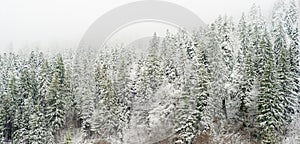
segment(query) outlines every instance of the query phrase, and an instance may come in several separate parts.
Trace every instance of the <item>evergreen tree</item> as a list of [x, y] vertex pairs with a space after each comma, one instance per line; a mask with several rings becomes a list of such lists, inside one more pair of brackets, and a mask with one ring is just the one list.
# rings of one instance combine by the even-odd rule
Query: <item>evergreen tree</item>
[[35, 144], [43, 144], [48, 143], [52, 140], [47, 138], [49, 138], [47, 134], [48, 134], [48, 129], [47, 131], [45, 120], [45, 115], [39, 111], [39, 106], [34, 107], [33, 112], [30, 116], [29, 121], [30, 129], [29, 133], [30, 137], [30, 143]]
[[177, 135], [178, 135], [175, 139], [175, 143], [179, 143], [177, 144], [184, 143], [191, 143], [193, 138], [192, 136], [194, 131], [190, 131], [191, 125], [193, 125], [192, 120], [189, 119], [193, 118], [191, 116], [192, 107], [191, 109], [192, 100], [191, 95], [192, 97], [192, 82], [188, 79], [190, 78], [186, 78], [185, 81], [183, 89], [181, 94], [177, 99], [175, 121], [176, 122], [175, 129]]
[[220, 63], [221, 59], [221, 52], [219, 48], [218, 40], [217, 35], [217, 23], [213, 23], [212, 25], [211, 23], [210, 29], [207, 35], [208, 39], [209, 60], [210, 66], [209, 64], [209, 69], [211, 77], [210, 76], [211, 86], [211, 93], [213, 101], [213, 105], [212, 109], [213, 113], [214, 116], [219, 118], [222, 117], [222, 111], [221, 113], [222, 108], [221, 108], [220, 104], [222, 104], [222, 100], [220, 98], [224, 90], [224, 82], [225, 80], [223, 76], [222, 77], [223, 71], [223, 63]]
[[[125, 53], [126, 55], [121, 56], [120, 58], [121, 60], [120, 61], [117, 79], [117, 81], [115, 85], [116, 92], [118, 99], [118, 103], [120, 110], [120, 119], [119, 124], [121, 128], [125, 128], [120, 131], [121, 135], [121, 142], [123, 142], [123, 137], [124, 135], [123, 130], [125, 130], [129, 126], [132, 114], [131, 111], [132, 113], [131, 109], [133, 101], [133, 91], [132, 91], [134, 87], [133, 82], [130, 78], [130, 65], [128, 65], [132, 62], [130, 59], [130, 54], [128, 54], [125, 51], [121, 53]], [[129, 61], [125, 61], [126, 58]]]
[[[205, 67], [203, 59], [199, 58], [198, 59], [197, 68], [196, 73], [197, 71], [197, 82], [194, 89], [195, 101], [196, 106], [193, 115], [195, 115], [195, 125], [196, 125], [194, 129], [196, 129], [197, 131], [201, 130], [201, 131], [210, 129], [210, 122], [211, 118], [210, 113], [210, 107], [209, 105], [211, 104], [210, 91], [209, 93], [210, 88], [209, 85], [210, 83], [209, 78], [210, 80], [207, 70], [207, 68]], [[200, 56], [204, 54], [205, 53], [201, 53]]]
[[245, 14], [243, 13], [238, 25], [238, 31], [241, 48], [242, 53], [240, 53], [244, 56], [246, 56], [246, 54], [249, 49], [249, 41], [250, 43], [249, 36], [249, 23], [248, 25], [247, 20]]
[[237, 87], [238, 93], [238, 119], [241, 123], [241, 125], [242, 129], [248, 126], [249, 124], [249, 118], [250, 114], [249, 110], [251, 101], [251, 96], [252, 98], [251, 92], [253, 88], [254, 75], [253, 71], [252, 54], [250, 43], [249, 33], [250, 31], [249, 24], [247, 23], [245, 15], [243, 14], [241, 19], [240, 19], [238, 27], [239, 39], [241, 43], [240, 48], [238, 52], [237, 65], [237, 75], [239, 75], [236, 80], [238, 84], [238, 89]]
[[8, 54], [4, 54], [0, 61], [1, 65], [1, 73], [0, 77], [1, 81], [0, 92], [0, 96], [1, 100], [0, 105], [3, 108], [0, 113], [0, 129], [1, 127], [0, 134], [0, 138], [1, 138], [6, 142], [10, 141], [12, 139], [13, 127], [14, 112], [15, 110], [14, 98], [17, 91], [16, 86], [16, 81], [15, 77], [16, 77], [15, 65], [16, 59], [14, 54], [10, 53]]
[[[68, 121], [68, 123], [66, 123], [66, 127], [73, 127], [75, 126], [74, 121], [75, 123], [75, 113], [76, 109], [75, 104], [74, 84], [72, 81], [72, 77], [74, 74], [72, 70], [72, 64], [71, 66], [70, 62], [64, 62], [66, 63], [65, 72], [65, 91], [64, 89], [65, 95], [65, 101], [67, 105], [66, 104], [65, 110], [66, 112], [65, 117], [65, 121]], [[65, 59], [69, 61], [73, 60], [70, 58]]]
[[145, 72], [144, 70], [145, 81], [148, 88], [147, 91], [147, 95], [152, 96], [156, 92], [157, 88], [161, 85], [162, 79], [162, 74], [160, 64], [162, 63], [159, 61], [158, 54], [158, 50], [159, 40], [155, 32], [154, 35], [150, 44], [149, 54], [147, 58], [147, 60], [145, 64]]
[[[299, 51], [297, 47], [299, 47], [298, 40], [295, 40], [288, 50], [288, 61], [290, 66], [289, 69], [289, 75], [290, 83], [289, 85], [291, 89], [291, 95], [290, 97], [294, 99], [295, 97], [296, 101], [291, 109], [290, 108], [291, 113], [294, 113], [297, 109], [299, 112], [300, 98], [299, 93], [300, 89], [299, 74], [300, 70], [299, 69]], [[298, 103], [297, 101], [298, 98]], [[298, 104], [298, 108], [297, 106]]]
[[[91, 137], [92, 120], [94, 109], [94, 101], [92, 93], [90, 91], [90, 86], [91, 84], [89, 78], [89, 73], [86, 72], [88, 71], [83, 71], [83, 76], [81, 79], [82, 84], [80, 90], [81, 88], [82, 104], [82, 112], [81, 117], [82, 121], [82, 125], [83, 139], [87, 139]], [[85, 66], [84, 64], [85, 69], [87, 68], [86, 64]]]
[[[134, 99], [134, 101], [140, 103], [136, 105], [135, 108], [139, 108], [137, 111], [138, 118], [137, 122], [139, 125], [143, 125], [147, 127], [147, 131], [149, 128], [149, 118], [148, 107], [149, 107], [148, 103], [150, 99], [150, 95], [146, 92], [148, 92], [147, 89], [149, 89], [148, 83], [146, 83], [145, 70], [145, 61], [142, 59], [140, 59], [137, 64], [136, 77], [137, 80], [135, 86], [136, 92], [136, 96]], [[140, 106], [145, 106], [144, 108]]]
[[251, 96], [252, 98], [250, 91], [251, 93], [253, 83], [253, 79], [251, 79], [251, 64], [249, 61], [249, 56], [248, 56], [244, 65], [242, 68], [242, 79], [241, 79], [239, 91], [240, 91], [239, 98], [239, 106], [238, 113], [239, 119], [242, 123], [242, 128], [247, 127], [249, 124], [249, 104], [251, 101]]
[[283, 1], [279, 1], [275, 6], [272, 15], [272, 33], [274, 41], [273, 46], [276, 65], [278, 62], [279, 56], [283, 47], [287, 44], [286, 41], [286, 37], [284, 25], [284, 5], [285, 5]]
[[101, 90], [99, 98], [99, 106], [96, 110], [94, 119], [93, 124], [93, 130], [99, 135], [103, 138], [109, 138], [109, 136], [117, 135], [120, 133], [121, 127], [120, 128], [121, 115], [120, 117], [121, 109], [119, 108], [118, 101], [119, 101], [116, 94], [111, 81], [109, 78], [107, 71], [107, 66], [104, 64], [102, 67], [101, 72], [101, 76], [100, 76], [98, 81], [100, 82], [97, 89]]
[[282, 104], [284, 108], [283, 110], [284, 112], [284, 116], [283, 118], [287, 124], [288, 123], [292, 120], [292, 113], [296, 110], [294, 110], [296, 102], [296, 96], [295, 98], [293, 94], [292, 96], [292, 88], [289, 86], [291, 86], [290, 71], [289, 73], [290, 66], [287, 57], [287, 52], [286, 48], [282, 48], [280, 56], [278, 62], [278, 71], [277, 69], [278, 77], [278, 96], [283, 100]]
[[258, 96], [258, 113], [257, 120], [260, 133], [260, 137], [263, 143], [274, 143], [278, 142], [278, 133], [283, 123], [283, 111], [284, 109], [281, 104], [282, 99], [279, 98], [277, 87], [278, 89], [278, 86], [276, 80], [276, 75], [272, 59], [268, 59], [264, 69], [264, 72], [262, 78], [260, 82], [260, 92]]
[[15, 111], [16, 106], [14, 104], [14, 100], [16, 96], [17, 98], [18, 92], [18, 91], [16, 83], [16, 79], [14, 76], [9, 80], [7, 88], [7, 93], [3, 95], [1, 104], [1, 108], [3, 108], [1, 112], [2, 116], [0, 116], [3, 128], [1, 129], [3, 133], [3, 137], [4, 141], [7, 141], [12, 139], [13, 127], [13, 123]]
[[220, 107], [216, 111], [218, 114], [220, 110], [222, 115], [226, 120], [228, 117], [228, 106], [231, 101], [231, 94], [230, 87], [232, 83], [233, 62], [233, 38], [232, 34], [233, 30], [233, 23], [226, 17], [219, 17], [211, 27], [211, 32], [209, 32], [209, 42], [212, 42], [209, 46], [211, 49], [210, 56], [210, 71], [212, 76], [213, 76], [211, 80], [212, 84], [212, 94], [215, 100], [217, 107]]
[[14, 134], [14, 142], [17, 143], [29, 143], [29, 137], [30, 139], [29, 130], [30, 130], [29, 119], [31, 113], [32, 103], [33, 105], [32, 96], [33, 94], [31, 84], [31, 79], [32, 77], [29, 72], [28, 68], [25, 67], [21, 74], [20, 81], [20, 87], [19, 93], [20, 95], [16, 98], [17, 102], [17, 107], [14, 122], [14, 126], [15, 130], [13, 136]]
[[[299, 43], [298, 18], [298, 14], [296, 4], [297, 3], [293, 0], [291, 0], [289, 4], [288, 10], [286, 11], [285, 18], [285, 24], [286, 30], [290, 40], [291, 40], [289, 45], [288, 48], [288, 53], [289, 53], [288, 57], [290, 65], [290, 77], [291, 81], [290, 85], [292, 89], [291, 95], [295, 96], [293, 97], [298, 97], [298, 103], [295, 105], [299, 105], [300, 105], [299, 86]], [[296, 109], [298, 109], [299, 111], [299, 106], [295, 108]]]
[[45, 107], [47, 106], [46, 99], [48, 98], [50, 83], [51, 85], [51, 73], [52, 71], [47, 60], [45, 60], [42, 65], [41, 68], [41, 70], [38, 77], [38, 84], [39, 82], [38, 89], [38, 100], [40, 103], [42, 109], [41, 112], [45, 114]]
[[274, 40], [275, 38], [274, 44], [274, 48], [276, 59], [276, 63], [278, 63], [278, 59], [281, 51], [284, 46], [285, 48], [286, 42], [285, 36], [284, 32], [283, 27], [282, 25], [279, 25], [277, 29], [274, 30], [275, 35], [273, 36], [275, 37]]
[[49, 90], [51, 82], [52, 70], [50, 66], [49, 65], [48, 60], [44, 60], [41, 64], [41, 69], [38, 75], [37, 82], [38, 80], [38, 88], [37, 86], [38, 92], [37, 103], [34, 108], [32, 114], [30, 118], [31, 132], [31, 137], [32, 135], [31, 141], [34, 142], [39, 143], [37, 142], [46, 143], [54, 143], [54, 139], [53, 136], [52, 131], [49, 124], [47, 118], [46, 120], [48, 104], [47, 101], [49, 97]]
[[[63, 60], [61, 56], [58, 56], [56, 61], [54, 70], [53, 75], [49, 89], [49, 96], [47, 100], [47, 105], [48, 103], [47, 110], [47, 115], [46, 117], [48, 121], [49, 125], [49, 127], [53, 130], [54, 134], [55, 135], [59, 135], [59, 132], [62, 127], [63, 129], [65, 117], [65, 70]], [[57, 141], [57, 136], [55, 140]]]

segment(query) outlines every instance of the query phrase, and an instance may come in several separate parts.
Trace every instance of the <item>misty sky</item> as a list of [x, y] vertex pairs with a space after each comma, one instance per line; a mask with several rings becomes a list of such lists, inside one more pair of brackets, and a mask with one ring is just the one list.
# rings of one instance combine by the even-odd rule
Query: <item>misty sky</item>
[[[93, 22], [104, 13], [112, 9], [135, 0], [0, 0], [0, 52], [8, 51], [10, 43], [12, 43], [15, 50], [23, 47], [40, 46], [45, 48], [54, 47], [60, 47], [64, 46], [69, 47], [76, 47], [84, 33]], [[232, 16], [236, 19], [240, 17], [242, 12], [248, 12], [253, 3], [260, 5], [264, 14], [268, 16], [272, 9], [275, 0], [166, 0], [178, 4], [190, 10], [196, 14], [206, 23], [210, 23], [221, 14]], [[121, 43], [123, 38], [130, 40], [139, 37], [152, 35], [153, 31], [157, 31], [163, 35], [165, 29], [175, 29], [166, 25], [149, 23], [147, 24], [139, 24], [133, 25], [121, 31], [115, 36], [114, 40]], [[144, 27], [149, 27], [151, 24], [151, 29]]]

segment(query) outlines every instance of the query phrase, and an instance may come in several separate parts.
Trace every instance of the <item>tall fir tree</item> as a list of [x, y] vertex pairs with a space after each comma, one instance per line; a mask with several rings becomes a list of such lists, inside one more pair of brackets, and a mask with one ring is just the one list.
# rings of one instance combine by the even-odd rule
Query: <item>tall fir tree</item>
[[278, 87], [275, 70], [273, 62], [273, 59], [268, 59], [266, 64], [264, 68], [264, 72], [260, 82], [260, 89], [258, 97], [257, 106], [258, 104], [258, 111], [257, 120], [260, 133], [260, 139], [261, 139], [263, 143], [274, 143], [279, 142], [278, 136], [280, 128], [283, 124], [283, 112], [284, 108], [283, 108], [281, 103], [282, 99], [279, 96], [277, 88], [279, 88]]
[[178, 136], [174, 139], [175, 143], [181, 144], [186, 143], [191, 143], [193, 138], [192, 135], [194, 135], [190, 128], [192, 128], [191, 125], [193, 125], [192, 121], [189, 121], [189, 118], [193, 118], [191, 116], [192, 107], [191, 106], [192, 102], [192, 83], [190, 79], [186, 77], [184, 85], [182, 92], [179, 97], [178, 95], [176, 106], [175, 129], [177, 135]]
[[300, 98], [299, 93], [300, 89], [299, 74], [299, 48], [299, 36], [298, 23], [299, 25], [298, 19], [298, 15], [297, 6], [295, 0], [291, 0], [286, 11], [285, 18], [285, 25], [288, 37], [290, 40], [290, 42], [288, 46], [287, 45], [289, 55], [288, 56], [289, 61], [290, 65], [290, 75], [292, 91], [291, 94], [292, 95], [295, 97], [297, 97], [298, 101], [296, 104], [297, 105], [295, 109], [299, 111], [300, 105]]
[[19, 143], [29, 143], [29, 137], [30, 137], [29, 133], [30, 127], [29, 123], [29, 119], [31, 112], [31, 108], [33, 103], [32, 98], [33, 93], [32, 91], [31, 82], [32, 76], [31, 76], [29, 71], [28, 68], [25, 67], [22, 71], [21, 73], [19, 91], [19, 95], [17, 99], [16, 97], [17, 103], [17, 107], [15, 115], [14, 124], [15, 131], [14, 132], [14, 142]]
[[[81, 78], [81, 82], [84, 84], [82, 84], [80, 90], [81, 88], [82, 104], [82, 111], [81, 115], [82, 123], [82, 127], [81, 127], [83, 135], [83, 139], [89, 139], [92, 135], [92, 119], [95, 106], [94, 103], [94, 99], [92, 94], [90, 91], [90, 86], [91, 84], [89, 79], [89, 75], [91, 75], [86, 71], [81, 72], [83, 73], [84, 77]], [[86, 64], [84, 64], [84, 68], [86, 69], [87, 68]]]
[[48, 121], [50, 129], [53, 130], [53, 134], [56, 136], [55, 141], [59, 141], [57, 137], [60, 133], [61, 127], [62, 129], [65, 123], [65, 96], [65, 69], [63, 61], [62, 56], [58, 55], [55, 63], [54, 70], [51, 82], [49, 89], [49, 95], [47, 101], [48, 106], [47, 107], [47, 113], [46, 117]]
[[286, 48], [284, 48], [286, 47], [282, 48], [280, 56], [278, 62], [277, 74], [278, 76], [278, 96], [284, 101], [282, 102], [283, 108], [284, 113], [283, 111], [284, 116], [283, 118], [285, 122], [285, 124], [288, 124], [292, 119], [292, 115], [295, 110], [296, 98], [293, 94], [292, 96], [292, 91], [290, 75], [290, 64], [288, 61], [288, 54]]
[[[108, 138], [111, 136], [115, 136], [120, 134], [121, 132], [121, 128], [120, 123], [122, 119], [121, 115], [121, 110], [119, 106], [119, 100], [117, 96], [111, 81], [108, 74], [108, 67], [104, 64], [101, 69], [101, 71], [95, 71], [97, 72], [101, 72], [101, 76], [96, 78], [99, 83], [97, 88], [95, 88], [102, 91], [100, 91], [99, 100], [99, 106], [96, 110], [95, 115], [93, 121], [93, 131], [95, 131], [97, 135], [98, 135], [103, 138]], [[99, 76], [99, 73], [95, 75]]]

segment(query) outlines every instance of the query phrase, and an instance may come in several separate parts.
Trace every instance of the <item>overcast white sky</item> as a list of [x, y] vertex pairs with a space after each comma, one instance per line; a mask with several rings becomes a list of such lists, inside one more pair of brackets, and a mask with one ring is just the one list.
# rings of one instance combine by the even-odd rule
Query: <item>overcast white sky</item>
[[[127, 3], [137, 1], [135, 0], [0, 0], [0, 51], [6, 51], [10, 43], [13, 43], [14, 47], [20, 47], [34, 45], [40, 45], [44, 47], [62, 46], [64, 45], [72, 47], [76, 47], [84, 33], [93, 22], [104, 13], [112, 9]], [[264, 14], [268, 14], [271, 10], [276, 0], [166, 0], [178, 4], [190, 10], [196, 14], [206, 23], [210, 23], [221, 14], [227, 14], [228, 16], [232, 16], [236, 19], [240, 17], [242, 12], [248, 12], [253, 3], [260, 5]], [[159, 31], [160, 26], [154, 26], [159, 29], [144, 29], [145, 25], [138, 25], [134, 28], [132, 25], [131, 27], [140, 33], [149, 33], [153, 31]]]

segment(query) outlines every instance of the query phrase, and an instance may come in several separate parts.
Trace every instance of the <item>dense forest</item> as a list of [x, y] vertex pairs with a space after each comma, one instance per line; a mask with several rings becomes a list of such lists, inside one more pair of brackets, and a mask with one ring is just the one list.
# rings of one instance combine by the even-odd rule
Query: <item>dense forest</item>
[[57, 54], [44, 53], [40, 51], [34, 51], [27, 53], [0, 53], [0, 143], [32, 144], [73, 143], [92, 143], [99, 142], [140, 144], [161, 142], [181, 144], [200, 143], [300, 143], [300, 114], [299, 49], [298, 14], [296, 2], [293, 0], [276, 2], [270, 18], [263, 16], [258, 6], [253, 5], [249, 12], [244, 14], [236, 24], [231, 18], [226, 16], [220, 16], [212, 24], [189, 33], [181, 30], [174, 34], [167, 31], [165, 37], [158, 37], [155, 32], [147, 49], [141, 53], [137, 53], [133, 50], [122, 47], [107, 47], [98, 51], [96, 55], [96, 61], [89, 61], [89, 57], [96, 54], [87, 47], [77, 51], [67, 51]]

